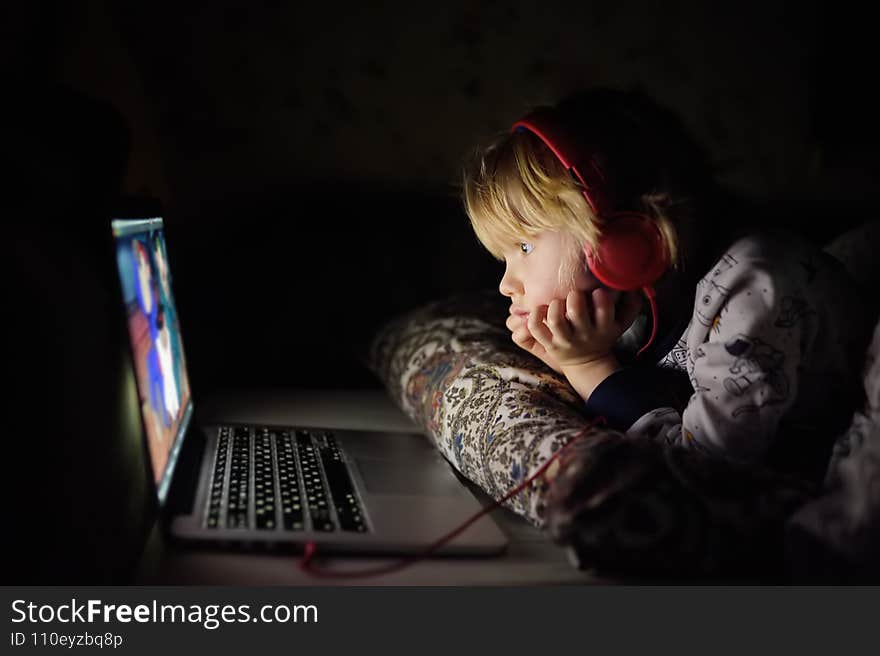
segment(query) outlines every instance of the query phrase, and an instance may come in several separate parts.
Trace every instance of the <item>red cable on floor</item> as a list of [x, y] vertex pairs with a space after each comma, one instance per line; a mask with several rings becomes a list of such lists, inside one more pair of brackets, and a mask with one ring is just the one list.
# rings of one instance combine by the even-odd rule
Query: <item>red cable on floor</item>
[[442, 546], [460, 534], [480, 518], [494, 510], [506, 501], [520, 492], [537, 478], [572, 445], [584, 437], [587, 432], [597, 424], [605, 425], [605, 418], [599, 418], [585, 428], [559, 450], [530, 477], [503, 497], [477, 513], [456, 528], [440, 538], [420, 552], [413, 555], [402, 558], [399, 562], [375, 568], [349, 572], [332, 571], [315, 569], [313, 560], [317, 553], [317, 545], [313, 540], [306, 543], [305, 550], [299, 564], [301, 570], [315, 577], [340, 579], [345, 578], [364, 578], [383, 575], [403, 569], [425, 558]]

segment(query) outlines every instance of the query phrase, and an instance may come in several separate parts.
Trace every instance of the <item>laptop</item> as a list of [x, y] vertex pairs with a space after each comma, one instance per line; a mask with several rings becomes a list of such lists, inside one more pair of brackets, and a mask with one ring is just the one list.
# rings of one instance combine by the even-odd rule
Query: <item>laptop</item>
[[[315, 426], [198, 421], [184, 350], [183, 330], [175, 301], [165, 227], [162, 217], [122, 216], [110, 221], [119, 285], [138, 396], [148, 470], [163, 524], [173, 539], [205, 545], [250, 549], [285, 548], [302, 549], [311, 541], [324, 553], [410, 554], [420, 552], [483, 508], [457, 477], [447, 461], [423, 436], [370, 430], [344, 430]], [[508, 540], [491, 518], [485, 516], [436, 552], [449, 555], [493, 555], [504, 551]]]

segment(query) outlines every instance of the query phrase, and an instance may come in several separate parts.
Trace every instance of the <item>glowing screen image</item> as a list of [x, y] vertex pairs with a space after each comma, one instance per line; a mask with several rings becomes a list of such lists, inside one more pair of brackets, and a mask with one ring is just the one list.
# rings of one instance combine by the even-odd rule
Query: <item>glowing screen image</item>
[[191, 409], [190, 392], [176, 308], [171, 288], [172, 278], [169, 268], [161, 218], [160, 219], [114, 220], [112, 224], [116, 247], [116, 254], [142, 416], [155, 480], [160, 489], [160, 498], [164, 497], [179, 442], [178, 437], [186, 427]]

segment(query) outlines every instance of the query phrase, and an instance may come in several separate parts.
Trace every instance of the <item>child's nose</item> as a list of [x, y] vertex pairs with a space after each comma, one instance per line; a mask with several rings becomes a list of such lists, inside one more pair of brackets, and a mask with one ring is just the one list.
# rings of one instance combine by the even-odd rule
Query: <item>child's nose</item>
[[522, 292], [522, 288], [521, 284], [517, 278], [511, 274], [510, 270], [506, 269], [499, 284], [499, 290], [502, 295], [509, 297]]

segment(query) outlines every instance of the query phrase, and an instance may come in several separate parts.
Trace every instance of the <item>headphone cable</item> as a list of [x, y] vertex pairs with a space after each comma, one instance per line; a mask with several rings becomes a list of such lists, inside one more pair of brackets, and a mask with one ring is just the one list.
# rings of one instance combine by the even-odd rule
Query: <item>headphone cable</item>
[[652, 317], [652, 325], [650, 337], [646, 343], [639, 350], [636, 357], [640, 357], [650, 346], [656, 337], [658, 324], [658, 314], [655, 289], [651, 286], [646, 286], [642, 288], [642, 290], [648, 299], [651, 309]]
[[520, 492], [541, 475], [575, 443], [586, 437], [588, 431], [597, 425], [605, 425], [606, 421], [602, 416], [594, 420], [563, 446], [531, 476], [504, 496], [475, 514], [451, 531], [441, 537], [420, 552], [403, 558], [396, 563], [358, 571], [334, 571], [315, 568], [314, 560], [318, 551], [318, 545], [313, 541], [308, 541], [299, 564], [301, 570], [315, 577], [331, 579], [362, 578], [385, 575], [405, 568], [427, 557], [439, 548], [459, 535], [479, 519], [497, 508], [506, 501]]

